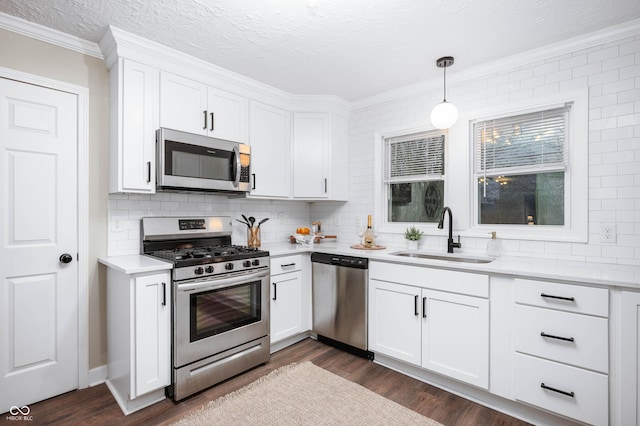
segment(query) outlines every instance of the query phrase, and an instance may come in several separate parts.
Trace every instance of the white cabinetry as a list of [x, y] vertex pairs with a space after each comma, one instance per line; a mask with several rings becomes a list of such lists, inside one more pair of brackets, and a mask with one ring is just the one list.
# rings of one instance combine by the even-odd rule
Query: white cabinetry
[[486, 275], [436, 269], [371, 262], [369, 272], [370, 277], [369, 294], [369, 349], [473, 385], [487, 389], [489, 380], [489, 318], [488, 279]]
[[108, 361], [107, 384], [125, 415], [140, 409], [165, 398], [164, 388], [170, 384], [171, 289], [169, 271], [129, 275], [110, 267], [107, 271], [107, 307]]
[[516, 279], [514, 285], [513, 329], [514, 355], [514, 395], [516, 399], [580, 421], [592, 424], [608, 424], [608, 380], [609, 360], [608, 313], [609, 305], [608, 290], [604, 289], [522, 279]]
[[251, 146], [251, 175], [252, 183], [251, 196], [265, 197], [288, 198], [291, 194], [291, 114], [287, 111], [268, 105], [257, 102], [251, 100], [249, 120], [250, 125], [249, 136], [249, 142]]
[[640, 292], [621, 291], [621, 312], [620, 321], [621, 325], [620, 348], [620, 366], [618, 370], [621, 374], [620, 381], [620, 419], [619, 423], [622, 425], [636, 425], [640, 424], [640, 417], [638, 411], [640, 408], [640, 390], [639, 390], [640, 378]]
[[293, 198], [316, 199], [347, 200], [348, 190], [348, 148], [347, 119], [336, 114], [324, 113], [295, 113], [293, 128]]
[[218, 89], [188, 78], [162, 71], [160, 90], [160, 123], [162, 127], [234, 141], [247, 142], [247, 114], [248, 106], [247, 99], [241, 96]]
[[159, 126], [159, 71], [155, 68], [140, 64], [130, 60], [119, 58], [110, 70], [110, 169], [109, 192], [114, 193], [128, 192], [135, 193], [155, 193], [155, 133]]
[[302, 263], [302, 254], [272, 258], [270, 265], [271, 270], [270, 339], [272, 344], [296, 335], [307, 330], [306, 323], [303, 316], [309, 311], [305, 302], [305, 294], [303, 282]]

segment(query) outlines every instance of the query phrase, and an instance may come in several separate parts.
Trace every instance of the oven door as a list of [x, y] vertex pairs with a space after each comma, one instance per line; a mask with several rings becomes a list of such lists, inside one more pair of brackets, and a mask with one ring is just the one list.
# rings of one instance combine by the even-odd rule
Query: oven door
[[174, 369], [265, 336], [269, 335], [269, 268], [255, 272], [242, 273], [204, 281], [174, 284], [174, 310], [173, 314], [174, 330], [173, 344]]
[[157, 133], [157, 149], [158, 161], [157, 186], [161, 188], [185, 188], [199, 190], [243, 191], [249, 191], [249, 177], [250, 147], [239, 143], [168, 129], [160, 128]]

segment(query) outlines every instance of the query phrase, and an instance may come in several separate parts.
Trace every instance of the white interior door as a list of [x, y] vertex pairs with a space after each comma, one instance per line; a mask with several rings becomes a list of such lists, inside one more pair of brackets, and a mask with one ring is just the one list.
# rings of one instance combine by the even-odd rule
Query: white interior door
[[[0, 77], [0, 365], [0, 413], [8, 411], [12, 406], [20, 407], [78, 388], [78, 229], [77, 202], [78, 99], [76, 95]], [[64, 263], [61, 256], [67, 252], [70, 256], [70, 263]]]

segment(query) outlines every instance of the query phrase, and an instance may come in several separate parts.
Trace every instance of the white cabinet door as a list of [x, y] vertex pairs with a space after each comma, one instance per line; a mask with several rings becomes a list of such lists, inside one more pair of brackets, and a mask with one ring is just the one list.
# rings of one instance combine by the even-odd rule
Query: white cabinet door
[[111, 70], [111, 129], [110, 158], [110, 192], [145, 193], [155, 193], [155, 135], [159, 125], [159, 73], [157, 69], [128, 60], [119, 59], [117, 66]]
[[268, 197], [279, 197], [286, 198], [291, 195], [290, 179], [291, 175], [291, 121], [289, 112], [264, 104], [256, 102], [251, 102], [250, 109], [250, 129], [249, 142], [251, 146], [251, 175], [252, 183], [251, 196]]
[[208, 86], [202, 83], [180, 76], [164, 72], [161, 74], [160, 123], [162, 127], [229, 140], [241, 142], [246, 142], [247, 114], [247, 100], [241, 96]]
[[421, 298], [423, 323], [422, 334], [422, 367], [435, 371], [465, 382], [487, 389], [489, 381], [489, 303], [488, 299], [423, 289]]
[[279, 341], [299, 333], [303, 331], [302, 324], [302, 314], [303, 299], [302, 284], [302, 272], [298, 271], [279, 275], [272, 277], [271, 300], [270, 306], [271, 310], [270, 338], [272, 343]]
[[380, 281], [371, 279], [369, 283], [369, 349], [375, 353], [381, 353], [419, 366], [421, 362], [421, 333], [420, 298], [421, 288]]
[[328, 198], [329, 194], [330, 154], [330, 115], [322, 113], [295, 113], [293, 129], [293, 197], [298, 198], [314, 198], [319, 199]]
[[248, 104], [247, 99], [241, 96], [218, 89], [208, 88], [208, 136], [239, 142], [247, 143], [247, 128], [248, 124], [247, 117]]
[[132, 358], [133, 364], [131, 390], [131, 399], [146, 393], [170, 385], [170, 330], [171, 324], [169, 274], [157, 274], [147, 276], [140, 276], [135, 278], [135, 314], [133, 327], [133, 351]]
[[207, 86], [196, 81], [166, 72], [161, 72], [160, 105], [160, 123], [162, 127], [203, 135], [207, 135], [209, 126], [208, 107], [208, 90]]
[[621, 376], [620, 397], [620, 424], [629, 425], [636, 425], [640, 423], [640, 418], [637, 411], [640, 407], [640, 394], [638, 386], [640, 382], [640, 352], [638, 346], [640, 343], [640, 293], [622, 291], [622, 296], [621, 319], [620, 358], [621, 364], [618, 370], [622, 372]]

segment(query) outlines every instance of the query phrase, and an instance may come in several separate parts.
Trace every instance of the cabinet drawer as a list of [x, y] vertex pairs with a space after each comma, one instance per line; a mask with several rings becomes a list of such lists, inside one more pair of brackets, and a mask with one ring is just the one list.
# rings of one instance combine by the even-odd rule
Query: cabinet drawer
[[608, 320], [604, 318], [589, 316], [533, 307], [521, 305], [515, 305], [514, 316], [514, 343], [516, 351], [602, 372], [608, 373]]
[[273, 275], [301, 270], [302, 266], [302, 255], [298, 254], [299, 255], [292, 255], [274, 258], [270, 258], [270, 273], [273, 277]]
[[608, 317], [608, 307], [609, 305], [607, 289], [587, 287], [523, 279], [515, 279], [515, 301], [519, 303], [555, 309], [572, 312]]
[[489, 279], [487, 275], [425, 267], [414, 266], [381, 262], [369, 262], [369, 278], [383, 281], [392, 282], [437, 290], [474, 296], [488, 298], [489, 294]]
[[562, 415], [588, 423], [598, 425], [608, 425], [608, 376], [574, 367], [569, 366], [520, 354], [515, 354], [514, 365], [514, 395], [516, 399]]

